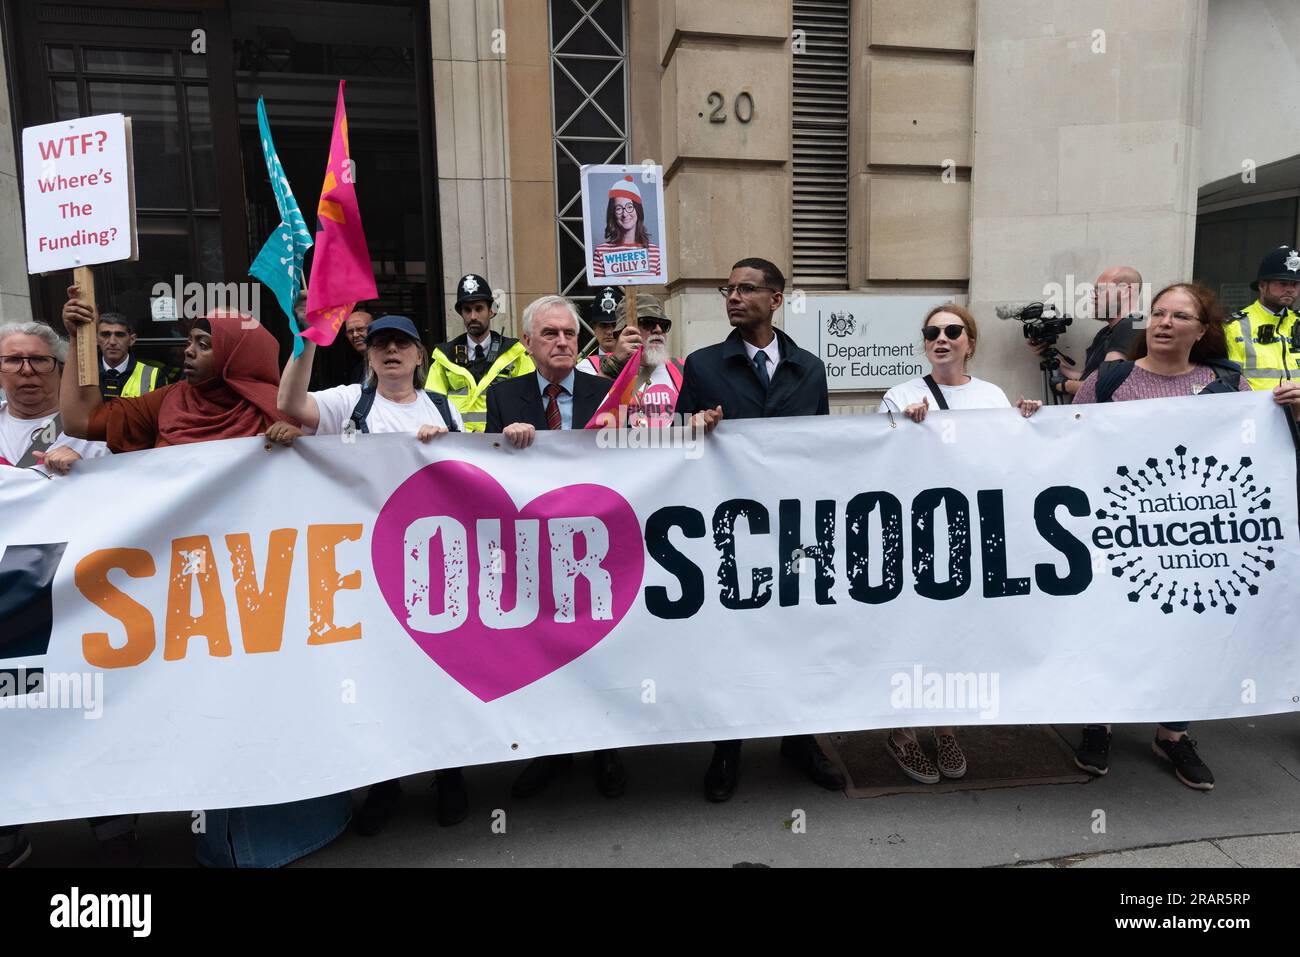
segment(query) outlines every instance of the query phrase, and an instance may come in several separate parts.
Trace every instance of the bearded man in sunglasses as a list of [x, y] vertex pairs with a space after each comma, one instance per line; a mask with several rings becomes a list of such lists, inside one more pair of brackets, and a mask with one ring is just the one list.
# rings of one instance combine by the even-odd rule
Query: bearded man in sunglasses
[[627, 325], [627, 299], [619, 301], [614, 313], [615, 321], [623, 326], [613, 350], [602, 358], [601, 373], [610, 378], [617, 378], [638, 346], [642, 348], [637, 387], [627, 412], [627, 423], [634, 427], [646, 425], [671, 425], [675, 420], [674, 415], [683, 381], [684, 361], [670, 357], [668, 335], [672, 325], [659, 298], [646, 294], [636, 294], [636, 323]]

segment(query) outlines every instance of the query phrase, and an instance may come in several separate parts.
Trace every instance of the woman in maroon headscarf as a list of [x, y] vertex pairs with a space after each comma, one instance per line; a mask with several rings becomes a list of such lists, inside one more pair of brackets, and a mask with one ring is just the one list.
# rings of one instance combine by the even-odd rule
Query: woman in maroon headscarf
[[[66, 433], [73, 436], [95, 435], [116, 453], [206, 441], [267, 435], [278, 440], [302, 432], [276, 408], [279, 383], [278, 345], [271, 333], [250, 317], [214, 310], [190, 328], [181, 381], [140, 397], [102, 400], [97, 386], [78, 386], [78, 370], [69, 368], [61, 385], [60, 408]], [[200, 864], [221, 867], [278, 867], [328, 844], [346, 828], [352, 811], [350, 796], [345, 793], [283, 804], [209, 811], [196, 848]], [[95, 310], [77, 298], [76, 286], [72, 287], [62, 313], [75, 358], [78, 333], [94, 334]]]
[[[65, 375], [60, 400], [64, 429], [70, 436], [97, 435], [114, 453], [263, 434], [279, 422], [278, 431], [294, 428], [291, 421], [276, 408], [279, 383], [278, 346], [272, 334], [250, 317], [215, 310], [195, 322], [189, 333], [181, 381], [136, 398], [102, 400], [97, 386], [78, 386], [76, 375]], [[77, 329], [96, 320], [93, 308], [76, 298], [69, 298], [63, 309], [63, 320], [75, 351]]]

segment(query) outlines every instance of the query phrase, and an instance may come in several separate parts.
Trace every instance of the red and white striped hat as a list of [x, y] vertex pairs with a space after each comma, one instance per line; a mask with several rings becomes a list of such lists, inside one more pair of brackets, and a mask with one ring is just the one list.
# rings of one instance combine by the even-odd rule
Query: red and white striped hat
[[627, 176], [622, 180], [616, 181], [609, 189], [609, 198], [622, 198], [641, 203], [642, 198], [637, 185], [631, 176]]

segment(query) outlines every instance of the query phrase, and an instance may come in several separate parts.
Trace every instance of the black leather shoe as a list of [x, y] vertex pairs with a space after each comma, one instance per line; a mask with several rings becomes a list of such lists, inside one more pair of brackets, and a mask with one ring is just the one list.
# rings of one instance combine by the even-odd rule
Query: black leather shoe
[[515, 798], [527, 798], [541, 793], [556, 775], [572, 766], [573, 762], [572, 754], [539, 757], [532, 760], [512, 785], [511, 792]]
[[626, 791], [627, 779], [625, 768], [616, 749], [594, 751], [596, 782], [599, 793], [608, 798], [615, 798], [620, 796]]
[[435, 814], [438, 825], [445, 827], [453, 826], [463, 821], [468, 813], [468, 794], [462, 771], [458, 767], [436, 771], [433, 784], [435, 792]]
[[740, 751], [739, 742], [715, 744], [715, 751], [704, 781], [706, 799], [711, 802], [718, 803], [729, 801], [737, 788], [740, 759]]
[[782, 738], [781, 749], [782, 756], [789, 760], [815, 783], [829, 790], [843, 790], [847, 784], [841, 771], [832, 764], [811, 735], [799, 735]]
[[395, 779], [374, 784], [369, 788], [363, 805], [357, 816], [357, 831], [364, 836], [374, 836], [380, 833], [387, 825], [401, 792], [399, 781]]

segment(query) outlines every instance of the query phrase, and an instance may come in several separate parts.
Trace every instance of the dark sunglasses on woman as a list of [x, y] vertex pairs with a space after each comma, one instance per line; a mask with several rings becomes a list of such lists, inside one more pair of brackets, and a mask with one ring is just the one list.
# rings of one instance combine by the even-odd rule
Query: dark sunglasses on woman
[[944, 326], [927, 326], [923, 331], [923, 335], [926, 341], [932, 342], [937, 340], [941, 331], [942, 331], [947, 339], [953, 341], [959, 340], [965, 331], [964, 325], [958, 324], [951, 324]]

